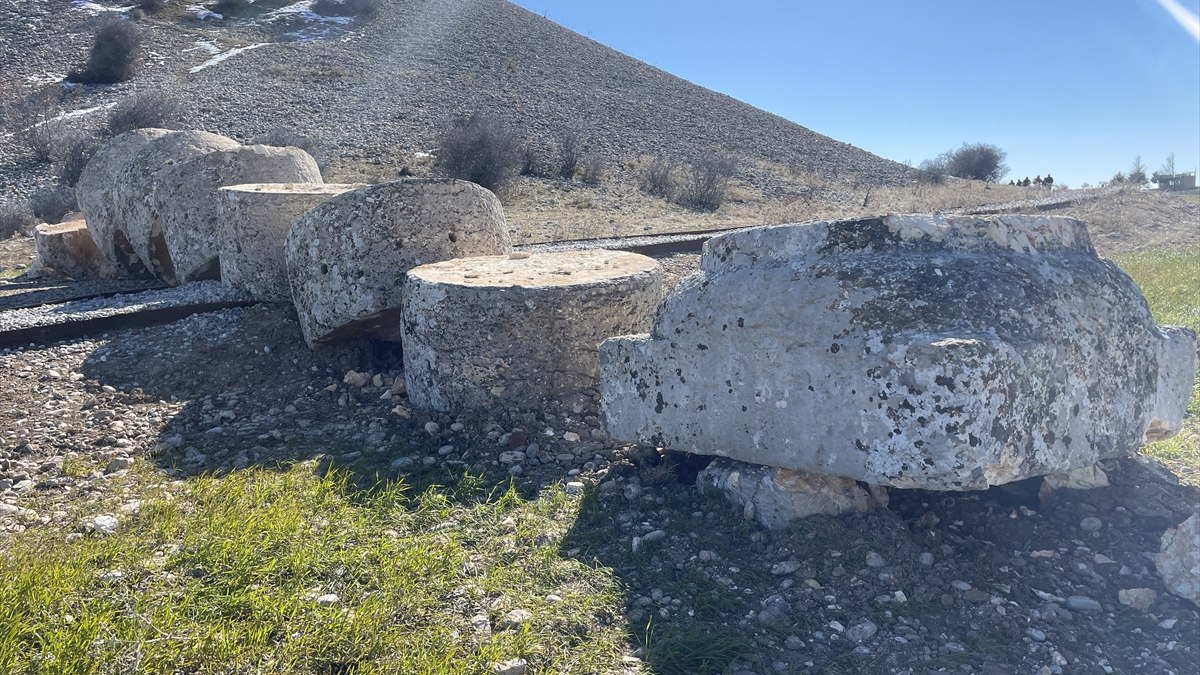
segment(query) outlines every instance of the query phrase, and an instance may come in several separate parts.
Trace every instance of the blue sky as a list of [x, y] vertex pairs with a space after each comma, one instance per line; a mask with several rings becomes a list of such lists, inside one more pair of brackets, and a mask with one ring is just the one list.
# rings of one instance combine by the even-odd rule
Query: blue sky
[[[1178, 170], [1195, 170], [1200, 162], [1200, 44], [1184, 25], [1200, 11], [1200, 0], [856, 0], [603, 0], [516, 0], [517, 4], [595, 40], [679, 76], [787, 118], [813, 130], [894, 160], [918, 162], [966, 142], [992, 142], [1008, 152], [1009, 178], [1050, 174], [1074, 187], [1109, 179], [1116, 171], [1126, 171], [1138, 154], [1151, 173], [1173, 152]], [[1175, 19], [1164, 5], [1173, 2], [1185, 13]]]

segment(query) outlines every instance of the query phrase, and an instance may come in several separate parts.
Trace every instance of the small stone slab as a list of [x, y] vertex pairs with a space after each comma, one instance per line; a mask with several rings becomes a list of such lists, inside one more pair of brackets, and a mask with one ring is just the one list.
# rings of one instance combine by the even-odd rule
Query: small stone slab
[[537, 409], [551, 398], [578, 395], [596, 386], [598, 345], [607, 338], [646, 330], [661, 289], [661, 270], [655, 260], [637, 254], [603, 250], [527, 253], [453, 260], [411, 269], [404, 297], [403, 338], [406, 386], [410, 400], [417, 407], [442, 411], [469, 409]]
[[40, 224], [34, 230], [34, 240], [38, 263], [44, 267], [76, 279], [95, 279], [100, 276], [103, 260], [101, 253], [94, 241], [84, 220], [75, 220], [57, 224]]

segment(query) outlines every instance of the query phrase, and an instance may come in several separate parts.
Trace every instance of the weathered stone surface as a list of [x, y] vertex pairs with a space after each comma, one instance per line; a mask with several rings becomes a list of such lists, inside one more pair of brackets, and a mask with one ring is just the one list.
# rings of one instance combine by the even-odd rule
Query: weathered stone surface
[[285, 253], [289, 283], [304, 337], [309, 345], [348, 338], [363, 337], [391, 341], [400, 341], [400, 305], [405, 276], [412, 267], [453, 258], [507, 253], [511, 249], [502, 207], [491, 192], [475, 184], [456, 180], [404, 180], [347, 192], [315, 206], [295, 222], [286, 240]]
[[134, 152], [117, 173], [112, 194], [114, 217], [130, 248], [144, 267], [157, 277], [173, 283], [178, 277], [166, 242], [166, 202], [177, 199], [172, 190], [182, 165], [198, 157], [217, 151], [234, 149], [241, 146], [233, 139], [201, 131], [170, 132], [149, 140]]
[[1166, 531], [1161, 539], [1161, 548], [1156, 558], [1157, 570], [1164, 584], [1171, 592], [1200, 606], [1200, 514], [1194, 514], [1177, 526]]
[[418, 407], [442, 411], [504, 407], [532, 410], [548, 399], [561, 399], [597, 387], [597, 348], [606, 338], [646, 330], [660, 294], [661, 270], [654, 260], [638, 254], [600, 250], [549, 253], [524, 253], [453, 260], [414, 268], [409, 273], [403, 301], [403, 344], [405, 380], [410, 401]]
[[283, 183], [321, 183], [322, 178], [316, 161], [303, 150], [293, 147], [279, 148], [260, 145], [255, 145], [215, 151], [177, 164], [169, 170], [159, 174], [159, 190], [150, 200], [161, 216], [161, 227], [174, 276], [165, 273], [162, 278], [172, 284], [220, 277], [219, 259], [222, 229], [220, 218], [223, 196], [219, 192], [220, 187], [233, 184], [274, 182]]
[[38, 263], [42, 266], [76, 279], [93, 279], [100, 276], [102, 264], [102, 257], [83, 219], [56, 224], [40, 224], [34, 230], [34, 240]]
[[1093, 489], [1110, 486], [1107, 475], [1102, 466], [1096, 465], [1080, 467], [1069, 471], [1047, 474], [1044, 478], [1045, 484], [1051, 489]]
[[271, 302], [292, 302], [284, 257], [285, 240], [292, 224], [303, 214], [320, 203], [349, 190], [367, 187], [362, 184], [286, 183], [251, 183], [222, 187], [220, 254], [221, 275], [223, 284], [250, 292], [256, 299]]
[[122, 171], [129, 160], [147, 143], [171, 133], [167, 130], [147, 128], [130, 131], [111, 139], [101, 146], [84, 169], [76, 186], [77, 202], [88, 224], [89, 231], [103, 258], [102, 275], [107, 276], [149, 276], [141, 260], [133, 252], [115, 209], [114, 191]]
[[[701, 491], [720, 495], [733, 504], [742, 508], [746, 517], [755, 519], [767, 528], [785, 527], [791, 521], [813, 515], [838, 515], [855, 512], [865, 512], [881, 504], [873, 495], [861, 487], [853, 480], [744, 463], [726, 459], [716, 459], [697, 475], [697, 484]], [[879, 487], [880, 494], [886, 495], [886, 491]]]
[[1044, 474], [1066, 472], [1135, 451], [1143, 443], [1178, 431], [1196, 366], [1196, 335], [1183, 328], [1157, 328], [1136, 285], [1113, 264], [1096, 257], [1084, 225], [1072, 219], [1033, 216], [969, 217], [892, 216], [858, 221], [758, 228], [717, 237], [706, 244], [701, 273], [682, 282], [660, 305], [650, 335], [610, 339], [601, 348], [602, 403], [608, 432], [616, 438], [897, 487], [956, 490], [977, 489]]

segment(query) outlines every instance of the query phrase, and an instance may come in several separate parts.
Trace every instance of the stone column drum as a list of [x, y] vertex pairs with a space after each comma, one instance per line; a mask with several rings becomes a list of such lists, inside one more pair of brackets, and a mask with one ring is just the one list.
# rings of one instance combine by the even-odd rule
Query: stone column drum
[[102, 257], [83, 219], [54, 224], [40, 224], [34, 230], [34, 240], [38, 263], [44, 267], [61, 273], [76, 279], [94, 279], [100, 275], [102, 264]]
[[890, 216], [864, 220], [757, 228], [715, 237], [705, 244], [701, 273], [683, 281], [660, 305], [649, 335], [610, 339], [600, 349], [602, 404], [606, 429], [615, 438], [800, 471], [846, 477], [873, 485], [942, 490], [970, 490], [1091, 466], [1101, 460], [1129, 455], [1143, 444], [1178, 432], [1196, 372], [1197, 336], [1189, 329], [1157, 326], [1139, 289], [1116, 265], [1095, 255], [1084, 223], [1066, 218], [1038, 216], [959, 217]]
[[109, 140], [101, 146], [85, 167], [76, 186], [77, 203], [88, 224], [88, 229], [103, 259], [101, 272], [105, 276], [150, 276], [142, 261], [134, 252], [129, 242], [114, 202], [114, 196], [121, 172], [130, 159], [148, 143], [172, 133], [164, 129], [147, 128], [130, 131]]
[[494, 194], [474, 183], [448, 179], [425, 179], [391, 182], [343, 193], [314, 207], [297, 220], [286, 237], [285, 256], [290, 289], [305, 340], [310, 346], [350, 338], [366, 338], [400, 342], [400, 313], [401, 295], [407, 272], [415, 266], [454, 258], [506, 253], [511, 249], [502, 207]]
[[527, 253], [453, 260], [411, 269], [404, 295], [403, 316], [403, 348], [405, 380], [410, 401], [418, 407], [440, 411], [471, 409], [536, 409], [548, 400], [595, 388], [598, 369], [597, 348], [607, 338], [646, 330], [660, 296], [661, 271], [656, 261], [638, 254], [600, 250], [547, 253]]
[[313, 207], [339, 194], [367, 186], [362, 184], [287, 183], [252, 183], [222, 187], [220, 260], [222, 281], [226, 285], [249, 292], [255, 299], [266, 302], [292, 302], [284, 257], [284, 247], [288, 232], [298, 218]]

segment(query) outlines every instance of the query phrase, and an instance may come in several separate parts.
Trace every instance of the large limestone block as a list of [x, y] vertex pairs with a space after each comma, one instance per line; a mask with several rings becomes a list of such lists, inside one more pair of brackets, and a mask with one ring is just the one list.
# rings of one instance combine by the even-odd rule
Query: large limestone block
[[252, 183], [222, 187], [220, 254], [221, 277], [224, 284], [249, 292], [258, 300], [269, 302], [291, 302], [284, 256], [284, 245], [291, 226], [300, 216], [317, 205], [344, 192], [367, 186], [360, 184], [285, 183]]
[[1156, 568], [1166, 587], [1173, 593], [1200, 606], [1200, 514], [1194, 514], [1177, 526], [1166, 531], [1162, 538], [1160, 551], [1156, 557]]
[[1084, 225], [1072, 219], [1028, 216], [974, 217], [895, 216], [858, 221], [758, 228], [717, 237], [705, 244], [701, 273], [682, 282], [659, 306], [650, 335], [607, 340], [600, 351], [603, 412], [610, 435], [682, 450], [897, 487], [948, 490], [978, 489], [1040, 475], [1071, 471], [1133, 452], [1144, 442], [1163, 438], [1179, 430], [1196, 366], [1196, 335], [1186, 329], [1157, 327], [1138, 288], [1117, 266], [1096, 256]]
[[120, 276], [124, 275], [143, 276], [149, 274], [140, 259], [133, 251], [115, 208], [114, 195], [119, 178], [127, 162], [147, 143], [171, 133], [167, 130], [149, 128], [130, 131], [113, 138], [102, 145], [84, 168], [76, 185], [77, 202], [88, 224], [89, 231], [103, 258], [102, 273], [106, 276]]
[[171, 283], [220, 278], [219, 258], [222, 236], [221, 210], [224, 198], [218, 190], [225, 185], [248, 183], [321, 183], [322, 179], [317, 163], [307, 152], [295, 147], [282, 148], [254, 145], [214, 151], [177, 164], [158, 175], [159, 191], [150, 198], [151, 211], [160, 214], [162, 231], [168, 258], [161, 278]]
[[182, 131], [170, 133], [147, 141], [126, 161], [117, 175], [113, 192], [114, 215], [131, 249], [143, 266], [158, 278], [174, 283], [178, 278], [168, 249], [165, 232], [166, 226], [166, 201], [177, 199], [171, 188], [182, 166], [196, 158], [213, 152], [238, 148], [240, 144], [227, 137], [200, 131]]
[[305, 339], [310, 346], [350, 338], [370, 338], [388, 341], [400, 341], [400, 303], [406, 273], [415, 266], [455, 258], [506, 253], [511, 249], [501, 204], [490, 191], [466, 181], [433, 179], [398, 181], [347, 192], [315, 206], [295, 222], [286, 239], [285, 256], [290, 288]]
[[403, 349], [405, 378], [410, 401], [417, 407], [442, 411], [503, 408], [530, 409], [595, 388], [598, 369], [597, 349], [606, 338], [647, 329], [661, 289], [661, 269], [655, 260], [638, 254], [601, 250], [548, 253], [524, 253], [453, 260], [417, 267], [409, 272], [403, 300]]
[[94, 279], [100, 276], [102, 265], [102, 256], [90, 233], [86, 224], [82, 219], [55, 224], [41, 224], [36, 227], [34, 233], [35, 248], [39, 265], [76, 279]]

